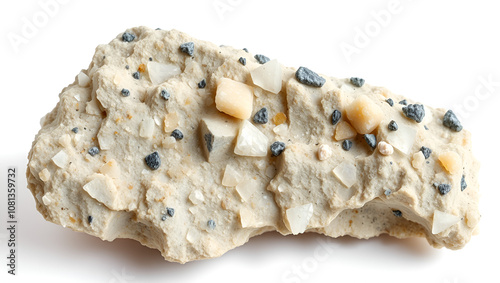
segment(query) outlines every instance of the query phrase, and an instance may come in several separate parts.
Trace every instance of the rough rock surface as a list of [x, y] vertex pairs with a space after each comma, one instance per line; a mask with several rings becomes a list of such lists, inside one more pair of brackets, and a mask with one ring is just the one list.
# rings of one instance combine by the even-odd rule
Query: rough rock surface
[[[465, 130], [457, 131], [442, 125], [446, 110], [419, 106], [419, 122], [406, 116], [400, 104], [390, 105], [386, 100], [400, 101], [405, 98], [378, 86], [353, 84], [349, 78], [341, 79], [327, 77], [308, 70], [308, 76], [325, 84], [308, 85], [297, 80], [296, 69], [282, 66], [274, 60], [261, 64], [247, 51], [198, 40], [175, 30], [168, 31], [137, 27], [119, 35], [108, 44], [98, 46], [89, 68], [78, 74], [74, 83], [63, 89], [57, 107], [43, 118], [29, 156], [27, 179], [40, 213], [49, 221], [111, 241], [117, 238], [131, 238], [160, 251], [166, 260], [184, 263], [193, 260], [216, 257], [262, 233], [275, 230], [283, 234], [315, 232], [334, 237], [346, 235], [365, 239], [386, 233], [399, 238], [423, 236], [435, 247], [462, 248], [470, 239], [479, 221], [478, 204], [478, 163], [472, 155], [470, 134]], [[270, 119], [263, 123], [255, 123], [253, 118], [264, 106]], [[341, 112], [340, 123], [332, 124], [334, 109]], [[350, 151], [343, 150], [343, 139], [352, 142]], [[372, 141], [385, 143], [374, 149], [366, 143]], [[427, 159], [420, 150], [423, 146], [432, 151]], [[398, 130], [389, 130], [388, 124], [397, 121]], [[408, 98], [408, 104], [421, 105]]]

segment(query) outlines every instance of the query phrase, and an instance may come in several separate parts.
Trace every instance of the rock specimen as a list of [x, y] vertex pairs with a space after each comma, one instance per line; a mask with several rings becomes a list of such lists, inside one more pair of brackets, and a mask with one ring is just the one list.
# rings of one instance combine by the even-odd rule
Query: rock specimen
[[245, 50], [222, 46], [195, 39], [175, 30], [167, 31], [138, 27], [121, 34], [108, 44], [98, 46], [89, 68], [80, 72], [75, 82], [64, 89], [54, 110], [44, 117], [30, 153], [27, 173], [28, 185], [34, 196], [39, 212], [49, 221], [111, 241], [117, 238], [131, 238], [160, 251], [166, 260], [184, 263], [193, 260], [216, 257], [262, 233], [276, 230], [284, 235], [315, 232], [334, 237], [346, 235], [361, 238], [369, 238], [385, 233], [400, 238], [423, 236], [435, 247], [461, 248], [468, 242], [479, 221], [478, 204], [478, 163], [471, 154], [471, 137], [451, 111], [431, 108], [367, 83], [361, 78], [336, 79], [321, 75], [306, 67], [289, 68], [260, 54], [253, 56]]

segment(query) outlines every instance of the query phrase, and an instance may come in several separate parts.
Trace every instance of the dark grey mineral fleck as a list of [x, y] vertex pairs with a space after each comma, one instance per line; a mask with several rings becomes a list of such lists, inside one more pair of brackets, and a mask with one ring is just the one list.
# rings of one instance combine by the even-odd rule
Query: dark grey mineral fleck
[[394, 215], [394, 216], [398, 217], [402, 217], [402, 212], [399, 210], [392, 210], [392, 211]]
[[331, 121], [333, 125], [335, 125], [340, 121], [341, 117], [341, 112], [338, 110], [334, 110], [332, 114], [332, 116]]
[[355, 85], [353, 86], [362, 87], [364, 85], [365, 81], [363, 78], [355, 77], [351, 77], [350, 80], [351, 84]]
[[175, 212], [174, 208], [167, 207], [166, 210], [166, 214], [171, 217], [173, 217]]
[[448, 110], [445, 114], [443, 118], [443, 125], [457, 132], [460, 132], [463, 128], [460, 122], [452, 110]]
[[208, 152], [211, 152], [213, 148], [213, 144], [214, 138], [212, 134], [208, 133], [204, 135], [204, 138]]
[[240, 57], [238, 61], [243, 65], [245, 66], [246, 64], [246, 58], [242, 57]]
[[408, 100], [404, 99], [400, 101], [399, 100], [399, 104], [403, 105], [407, 105], [407, 101]]
[[166, 100], [169, 100], [171, 95], [170, 94], [166, 89], [162, 89], [160, 93], [160, 97], [161, 97]]
[[182, 132], [178, 129], [175, 129], [171, 134], [171, 136], [175, 138], [177, 140], [182, 140], [184, 136]]
[[275, 157], [280, 155], [285, 149], [285, 143], [278, 141], [276, 141], [270, 146], [271, 154]]
[[145, 161], [147, 166], [151, 169], [153, 170], [157, 170], [160, 166], [161, 164], [161, 160], [158, 152], [153, 152], [145, 157]]
[[130, 95], [130, 91], [127, 89], [123, 88], [121, 91], [122, 96], [127, 97]]
[[207, 221], [207, 225], [210, 230], [214, 230], [216, 228], [216, 224], [214, 220], [211, 219]]
[[344, 140], [342, 144], [342, 148], [346, 151], [349, 151], [352, 147], [353, 144], [352, 141], [348, 140]]
[[461, 182], [461, 191], [463, 191], [467, 188], [467, 184], [465, 180], [465, 175], [462, 175]]
[[78, 127], [74, 127], [71, 131], [75, 133], [75, 134], [78, 133], [79, 129]]
[[264, 64], [270, 61], [270, 58], [267, 57], [261, 54], [256, 54], [254, 57], [260, 64]]
[[128, 32], [124, 32], [122, 36], [122, 40], [125, 42], [130, 42], [132, 41], [137, 37], [133, 34]]
[[373, 134], [364, 134], [364, 138], [367, 144], [374, 150], [377, 144], [376, 136]]
[[180, 48], [181, 52], [185, 53], [191, 56], [193, 56], [194, 52], [194, 42], [187, 42], [182, 44], [181, 43]]
[[100, 151], [98, 147], [94, 146], [92, 147], [88, 150], [88, 152], [91, 156], [95, 156], [95, 155], [99, 154]]
[[138, 71], [136, 73], [135, 71], [132, 75], [134, 79], [140, 79], [140, 74]]
[[305, 67], [299, 67], [295, 74], [296, 79], [301, 83], [310, 86], [317, 87], [321, 87], [325, 84], [326, 80], [313, 71]]
[[450, 193], [451, 187], [451, 185], [449, 184], [439, 184], [437, 187], [439, 192], [442, 195], [446, 195], [449, 191]]
[[201, 89], [205, 88], [206, 86], [206, 81], [207, 80], [203, 79], [198, 83], [198, 87]]
[[430, 156], [432, 152], [432, 150], [430, 148], [423, 146], [420, 149], [420, 150], [423, 154], [426, 160], [427, 159], [430, 157]]
[[93, 217], [89, 215], [87, 219], [89, 224], [91, 224], [93, 220]]
[[268, 122], [269, 116], [268, 111], [266, 107], [264, 107], [257, 112], [256, 113], [253, 118], [254, 123], [260, 124], [264, 124]]
[[391, 107], [394, 105], [394, 101], [390, 98], [389, 98], [385, 100]]
[[392, 119], [388, 125], [388, 129], [392, 131], [397, 131], [398, 129], [398, 125], [396, 121], [393, 120]]
[[423, 105], [421, 104], [409, 104], [409, 105], [402, 108], [403, 113], [409, 118], [417, 122], [418, 123], [422, 122], [422, 121], [425, 116], [425, 110]]

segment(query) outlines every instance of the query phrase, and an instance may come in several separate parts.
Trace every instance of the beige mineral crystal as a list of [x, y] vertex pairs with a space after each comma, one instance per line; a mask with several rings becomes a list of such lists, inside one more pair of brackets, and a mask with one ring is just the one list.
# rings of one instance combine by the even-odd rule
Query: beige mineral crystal
[[[283, 235], [316, 232], [332, 237], [348, 236], [366, 238], [387, 234], [398, 238], [425, 237], [432, 246], [460, 249], [469, 241], [479, 223], [478, 200], [478, 163], [471, 153], [470, 135], [452, 113], [440, 108], [421, 107], [418, 101], [407, 98], [408, 106], [386, 103], [388, 97], [400, 102], [404, 97], [357, 80], [330, 78], [306, 68], [283, 67], [276, 59], [261, 63], [243, 49], [217, 45], [193, 38], [176, 30], [155, 30], [138, 26], [120, 34], [108, 44], [98, 46], [89, 67], [76, 75], [75, 82], [63, 89], [57, 106], [44, 117], [30, 152], [27, 172], [28, 186], [34, 196], [38, 210], [48, 221], [110, 241], [119, 238], [135, 239], [144, 245], [159, 250], [166, 260], [184, 263], [193, 260], [216, 257], [247, 242], [249, 238], [270, 231], [277, 231]], [[381, 146], [368, 145], [365, 134], [373, 134]], [[424, 161], [419, 150], [423, 145], [433, 151]], [[254, 122], [253, 117], [263, 107], [267, 108], [266, 116]], [[334, 109], [343, 114], [334, 126], [331, 119]], [[388, 123], [393, 120], [400, 126], [397, 131], [388, 130]], [[341, 145], [348, 140], [353, 146], [347, 151]]]

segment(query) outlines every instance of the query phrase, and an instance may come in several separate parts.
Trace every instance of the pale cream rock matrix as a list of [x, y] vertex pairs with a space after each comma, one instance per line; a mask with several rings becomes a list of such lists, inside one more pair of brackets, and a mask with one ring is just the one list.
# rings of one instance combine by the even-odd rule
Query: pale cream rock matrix
[[120, 34], [108, 44], [98, 46], [89, 68], [80, 72], [74, 83], [63, 89], [57, 107], [44, 117], [30, 153], [27, 174], [28, 186], [34, 195], [38, 211], [49, 221], [110, 241], [119, 238], [130, 238], [159, 251], [167, 260], [184, 263], [193, 260], [216, 257], [247, 242], [249, 238], [270, 231], [277, 231], [283, 235], [315, 232], [334, 237], [348, 235], [364, 239], [385, 233], [400, 238], [423, 236], [435, 247], [462, 248], [470, 239], [479, 223], [478, 200], [478, 163], [471, 153], [470, 133], [463, 129], [454, 112], [429, 107], [380, 87], [370, 86], [362, 78], [338, 79], [321, 75], [306, 67], [289, 68], [263, 55], [253, 55], [246, 50], [217, 45], [196, 39], [180, 32], [137, 27]]

